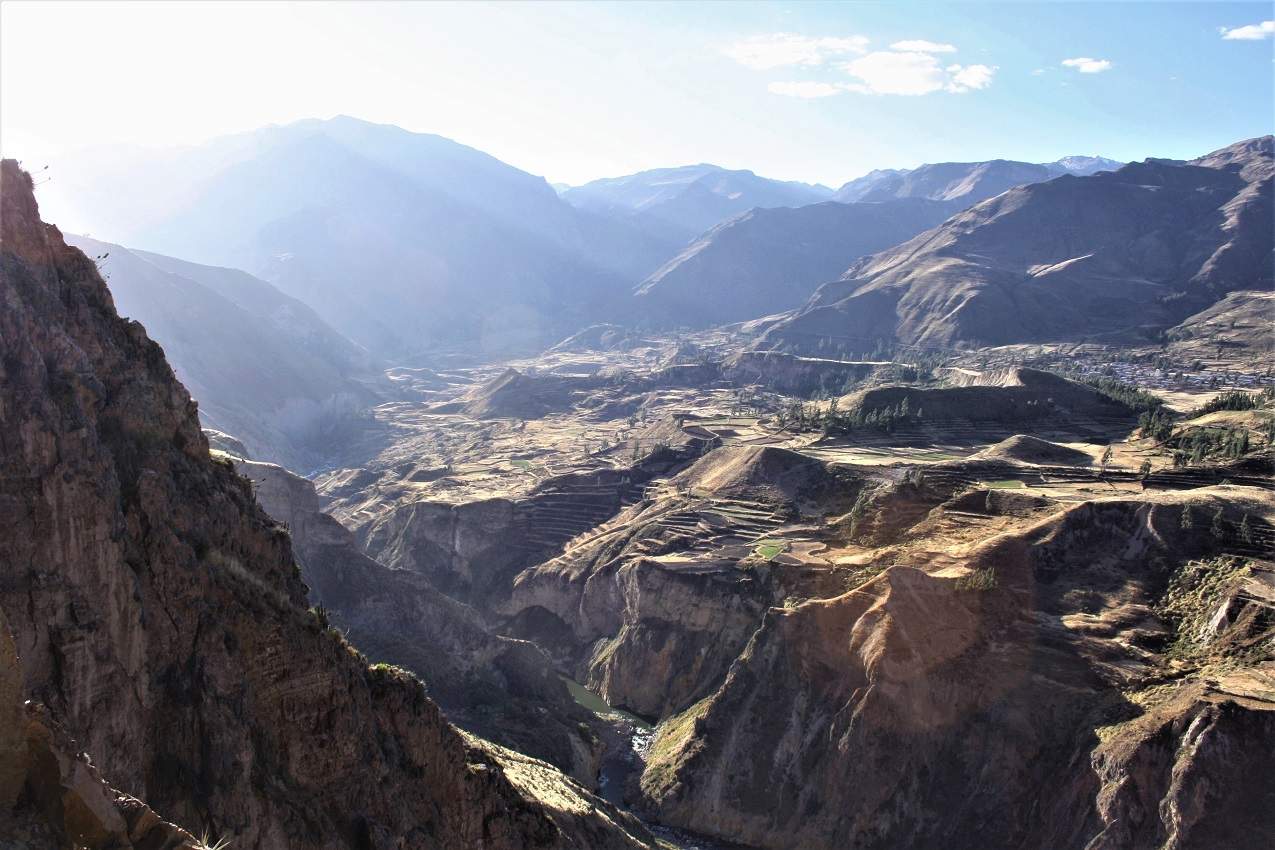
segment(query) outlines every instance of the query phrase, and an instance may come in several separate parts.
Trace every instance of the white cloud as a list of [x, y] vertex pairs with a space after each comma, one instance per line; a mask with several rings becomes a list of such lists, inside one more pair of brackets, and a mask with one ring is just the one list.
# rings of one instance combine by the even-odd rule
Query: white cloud
[[945, 69], [952, 76], [947, 88], [949, 92], [962, 93], [972, 90], [983, 89], [990, 85], [995, 72], [995, 67], [982, 64], [977, 64], [968, 66], [952, 65]]
[[959, 93], [985, 88], [989, 85], [996, 70], [995, 66], [981, 65], [964, 66], [953, 64], [945, 67], [931, 54], [913, 51], [877, 51], [843, 64], [838, 66], [860, 82], [843, 84], [847, 91], [868, 94], [917, 96], [939, 91]]
[[1086, 57], [1080, 57], [1066, 59], [1061, 62], [1062, 66], [1075, 69], [1082, 73], [1099, 73], [1109, 70], [1114, 66], [1111, 61], [1104, 59], [1098, 59]]
[[722, 52], [739, 63], [756, 70], [765, 70], [786, 66], [813, 66], [823, 64], [828, 57], [850, 53], [862, 53], [870, 40], [862, 36], [812, 38], [789, 33], [775, 33], [757, 36], [742, 40], [723, 48]]
[[890, 45], [891, 49], [897, 51], [931, 53], [949, 53], [956, 52], [957, 48], [952, 44], [940, 43], [917, 39], [919, 40], [905, 40], [896, 42]]
[[1232, 28], [1220, 27], [1220, 31], [1224, 40], [1262, 40], [1275, 36], [1275, 20], [1268, 20], [1255, 24]]
[[843, 89], [837, 85], [829, 83], [810, 81], [798, 81], [796, 82], [773, 82], [768, 85], [768, 91], [774, 94], [792, 97], [811, 99], [832, 96], [842, 93]]
[[1042, 68], [1036, 68], [1029, 73], [1034, 76], [1040, 76], [1046, 73], [1046, 69]]

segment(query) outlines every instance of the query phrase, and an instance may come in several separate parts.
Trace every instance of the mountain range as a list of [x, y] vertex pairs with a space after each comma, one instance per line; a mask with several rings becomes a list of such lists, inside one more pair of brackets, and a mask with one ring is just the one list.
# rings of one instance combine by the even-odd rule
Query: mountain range
[[742, 321], [797, 307], [819, 284], [837, 276], [858, 259], [904, 241], [972, 205], [1019, 185], [1046, 181], [1065, 174], [1089, 174], [1120, 167], [1118, 162], [1099, 157], [1068, 157], [1054, 163], [1038, 164], [1000, 160], [984, 162], [925, 165], [913, 170], [879, 170], [843, 185], [833, 201], [791, 208], [756, 209], [715, 226], [637, 286], [636, 314], [659, 325], [708, 325]]
[[1085, 156], [1069, 156], [1050, 163], [1031, 163], [1000, 159], [980, 162], [926, 164], [914, 169], [875, 170], [840, 187], [832, 198], [841, 202], [875, 201], [897, 198], [927, 198], [933, 200], [963, 200], [968, 206], [1019, 185], [1040, 182], [1067, 174], [1082, 176], [1118, 169], [1123, 164], [1103, 157]]
[[484, 352], [532, 348], [572, 330], [654, 268], [676, 248], [616, 220], [599, 217], [567, 205], [546, 182], [473, 149], [442, 138], [341, 117], [326, 121], [304, 121], [224, 138], [157, 158], [123, 158], [120, 166], [100, 168], [86, 160], [59, 163], [54, 199], [73, 194], [84, 227], [94, 236], [188, 260], [245, 269], [311, 305], [331, 326], [376, 354], [401, 356], [451, 345]]
[[[1070, 157], [1045, 165], [1005, 162], [926, 165], [910, 171], [873, 172], [834, 191], [824, 186], [774, 180], [706, 164], [647, 171], [562, 190], [473, 148], [443, 138], [343, 116], [270, 127], [168, 152], [114, 150], [55, 161], [55, 180], [41, 190], [47, 206], [96, 239], [194, 263], [242, 270], [313, 310], [320, 321], [373, 356], [402, 362], [431, 352], [456, 351], [487, 357], [536, 351], [597, 321], [711, 324], [749, 319], [799, 306], [817, 286], [865, 255], [904, 241], [962, 208], [1014, 185], [1113, 165], [1102, 158]], [[185, 380], [201, 383], [192, 360], [158, 323], [150, 323], [172, 348]], [[238, 431], [263, 457], [279, 459], [242, 426]], [[880, 204], [857, 212], [832, 205], [832, 199]], [[196, 389], [211, 415], [220, 402]]]
[[654, 169], [620, 177], [599, 179], [564, 191], [561, 197], [575, 207], [612, 218], [628, 219], [653, 232], [660, 232], [684, 242], [728, 219], [755, 208], [796, 207], [833, 199], [833, 191], [825, 186], [767, 179], [746, 170], [729, 170], [708, 163], [671, 168]]
[[1270, 289], [1272, 245], [1272, 136], [1241, 142], [1187, 163], [1154, 159], [1086, 177], [1067, 176], [1006, 191], [895, 247], [856, 262], [839, 280], [821, 286], [805, 306], [769, 326], [757, 346], [796, 351], [860, 351], [880, 340], [939, 347], [1067, 340], [1150, 339], [1237, 289]]

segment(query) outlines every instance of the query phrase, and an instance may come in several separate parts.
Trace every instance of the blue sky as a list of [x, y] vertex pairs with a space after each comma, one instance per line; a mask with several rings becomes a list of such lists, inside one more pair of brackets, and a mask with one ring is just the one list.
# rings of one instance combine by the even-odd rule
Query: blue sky
[[0, 149], [35, 164], [81, 146], [120, 143], [166, 146], [298, 119], [346, 114], [455, 138], [554, 181], [573, 183], [654, 167], [706, 161], [778, 178], [838, 184], [874, 168], [999, 157], [1041, 161], [1069, 154], [1101, 154], [1115, 158], [1188, 157], [1275, 129], [1274, 11], [1269, 3], [667, 3], [372, 4], [28, 3], [9, 1], [0, 10]]

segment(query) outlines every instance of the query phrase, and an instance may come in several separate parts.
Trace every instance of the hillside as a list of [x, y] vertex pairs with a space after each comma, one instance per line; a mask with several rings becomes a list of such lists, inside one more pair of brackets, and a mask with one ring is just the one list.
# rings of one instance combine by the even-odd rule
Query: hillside
[[[0, 480], [4, 481], [5, 534], [0, 536], [0, 604], [17, 653], [0, 638], [0, 709], [73, 740], [58, 763], [48, 737], [23, 741], [4, 735], [0, 766], [6, 804], [17, 801], [27, 821], [44, 826], [36, 847], [136, 848], [192, 846], [189, 834], [158, 828], [155, 814], [245, 849], [395, 846], [410, 848], [636, 847], [649, 845], [640, 826], [543, 764], [489, 747], [456, 731], [411, 676], [373, 667], [309, 606], [287, 533], [258, 508], [247, 481], [210, 455], [190, 398], [140, 324], [121, 320], [93, 263], [39, 218], [30, 178], [10, 159], [0, 163], [0, 298], [0, 354], [5, 376], [0, 393]], [[99, 774], [128, 797], [105, 793], [94, 777]], [[11, 796], [12, 777], [24, 777], [28, 794]], [[20, 679], [23, 704], [14, 705], [11, 683]], [[91, 767], [75, 760], [81, 750], [91, 754]]]
[[918, 199], [847, 204], [828, 202], [793, 208], [755, 209], [714, 227], [637, 286], [634, 306], [640, 315], [662, 324], [699, 326], [737, 322], [796, 308], [804, 302], [818, 284], [838, 276], [858, 258], [888, 248], [942, 222], [959, 208], [958, 204]]
[[1167, 334], [1171, 350], [1181, 354], [1199, 357], [1215, 356], [1218, 350], [1268, 359], [1275, 353], [1275, 341], [1271, 333], [1271, 325], [1275, 318], [1275, 292], [1267, 291], [1236, 291], [1170, 329]]
[[232, 269], [204, 266], [78, 236], [67, 236], [67, 243], [96, 258], [120, 313], [143, 324], [165, 352], [179, 379], [199, 404], [203, 424], [242, 439], [254, 456], [304, 470], [314, 467], [323, 456], [325, 443], [358, 421], [365, 409], [389, 389], [368, 353], [332, 329], [307, 306], [248, 274]]
[[1066, 177], [1014, 189], [972, 208], [894, 248], [859, 261], [838, 281], [822, 286], [805, 306], [768, 329], [759, 346], [796, 350], [862, 350], [881, 340], [936, 347], [1069, 340], [1134, 340], [1151, 338], [1236, 290], [1271, 288], [1272, 220], [1272, 137], [1237, 144], [1187, 164], [1152, 160], [1088, 177]]
[[708, 164], [656, 169], [621, 177], [600, 179], [565, 191], [561, 197], [573, 206], [618, 220], [630, 221], [650, 232], [663, 233], [684, 242], [735, 216], [754, 208], [796, 207], [832, 199], [832, 192], [825, 187], [763, 178], [750, 171], [730, 170]]
[[344, 117], [276, 126], [166, 153], [129, 153], [103, 165], [86, 156], [55, 162], [59, 177], [44, 190], [53, 209], [65, 209], [80, 230], [124, 244], [194, 261], [245, 269], [309, 305], [334, 328], [376, 354], [399, 356], [440, 348], [494, 351], [535, 348], [572, 332], [675, 252], [675, 245], [621, 222], [592, 215], [566, 204], [546, 182], [473, 149], [440, 137]]

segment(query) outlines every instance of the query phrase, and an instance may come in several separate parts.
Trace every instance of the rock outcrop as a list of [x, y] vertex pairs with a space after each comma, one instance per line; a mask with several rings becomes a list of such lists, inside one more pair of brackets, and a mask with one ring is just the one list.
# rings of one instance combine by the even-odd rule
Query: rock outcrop
[[68, 846], [90, 850], [204, 850], [204, 844], [181, 828], [162, 819], [145, 804], [108, 786], [92, 763], [42, 705], [23, 702], [21, 667], [4, 613], [0, 609], [0, 833], [5, 847], [17, 850], [59, 850]]
[[211, 459], [192, 401], [140, 324], [120, 320], [94, 264], [39, 218], [29, 177], [7, 159], [0, 171], [0, 369], [0, 607], [8, 619], [23, 670], [23, 692], [68, 732], [113, 786], [138, 797], [166, 818], [246, 848], [429, 847], [638, 847], [648, 843], [640, 827], [552, 770], [538, 792], [500, 754], [460, 735], [413, 679], [376, 669], [310, 610], [287, 534], [257, 506], [248, 483], [227, 463]]

